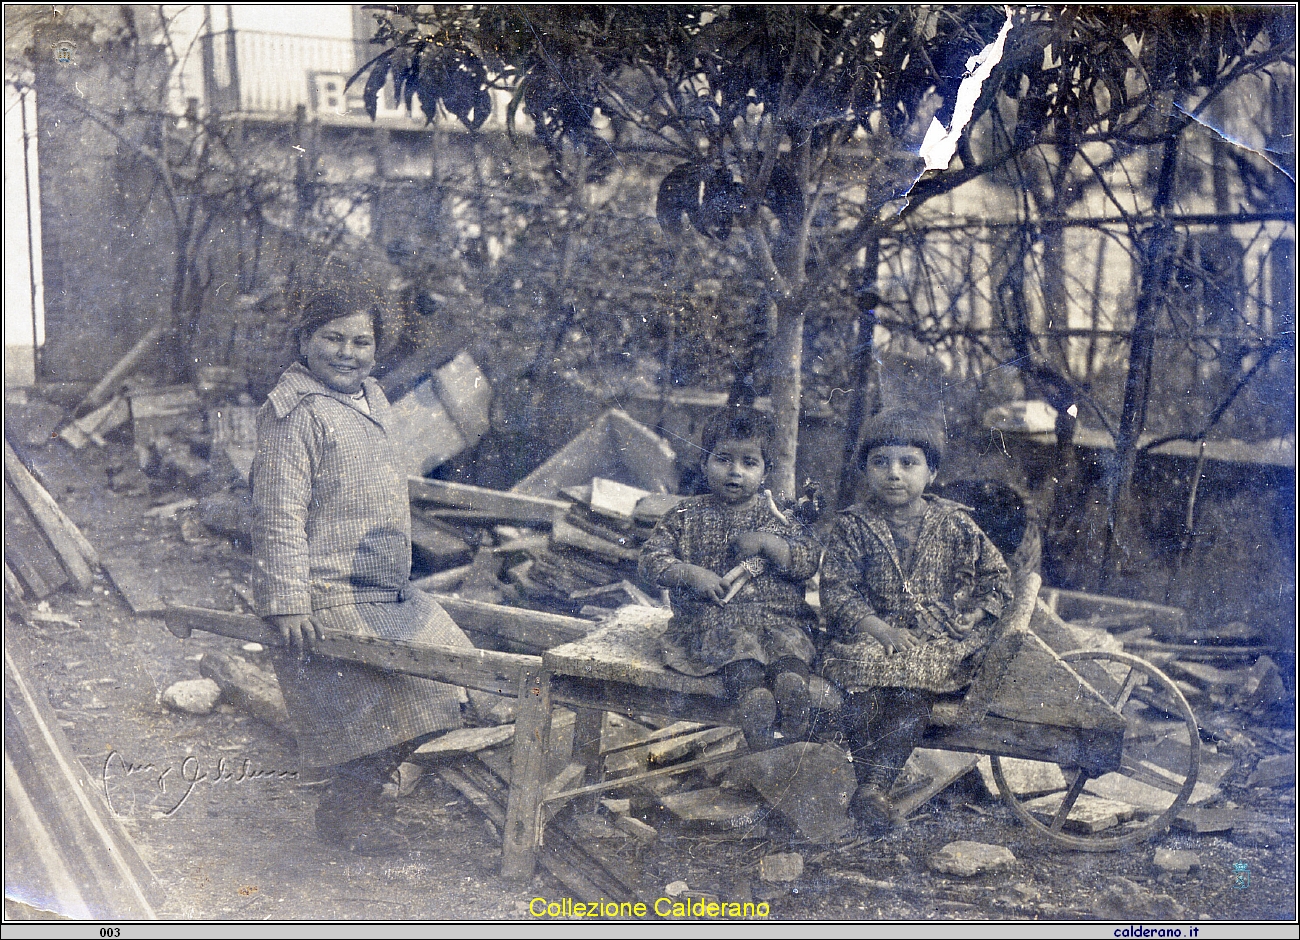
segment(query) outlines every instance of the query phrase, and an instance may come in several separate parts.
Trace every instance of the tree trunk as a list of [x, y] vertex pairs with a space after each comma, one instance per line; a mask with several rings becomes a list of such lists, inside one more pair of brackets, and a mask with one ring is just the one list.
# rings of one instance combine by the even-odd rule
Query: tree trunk
[[803, 331], [805, 317], [803, 309], [791, 310], [785, 306], [791, 299], [785, 298], [778, 309], [777, 328], [772, 340], [770, 360], [772, 371], [771, 396], [774, 417], [778, 433], [773, 464], [768, 473], [768, 484], [775, 494], [794, 499], [797, 492], [795, 471], [800, 417]]
[[1172, 269], [1173, 249], [1172, 227], [1166, 217], [1171, 201], [1178, 151], [1178, 129], [1172, 112], [1168, 120], [1153, 210], [1156, 219], [1143, 258], [1140, 290], [1136, 305], [1122, 411], [1116, 439], [1116, 453], [1108, 469], [1106, 543], [1101, 573], [1102, 591], [1119, 568], [1115, 553], [1118, 546], [1117, 532], [1121, 518], [1128, 514], [1139, 437], [1144, 429], [1149, 398], [1156, 331]]
[[872, 413], [878, 388], [875, 372], [874, 330], [877, 323], [877, 280], [880, 238], [876, 235], [867, 239], [864, 246], [866, 256], [858, 292], [859, 313], [857, 342], [853, 354], [853, 369], [854, 389], [847, 418], [840, 476], [836, 505], [842, 508], [852, 503], [855, 487], [857, 460], [863, 422]]

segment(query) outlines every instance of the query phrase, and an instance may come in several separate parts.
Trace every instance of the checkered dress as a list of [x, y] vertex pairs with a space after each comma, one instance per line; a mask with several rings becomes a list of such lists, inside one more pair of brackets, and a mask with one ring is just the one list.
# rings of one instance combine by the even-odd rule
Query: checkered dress
[[[471, 643], [437, 604], [410, 585], [410, 530], [407, 482], [394, 469], [386, 429], [390, 408], [378, 384], [368, 378], [363, 386], [370, 415], [364, 414], [348, 397], [323, 385], [300, 363], [286, 371], [259, 413], [257, 450], [252, 473], [256, 602], [261, 616], [311, 615], [323, 628], [388, 639], [469, 647]], [[296, 730], [302, 764], [321, 767], [338, 764], [460, 724], [459, 697], [455, 687], [322, 657], [297, 658], [278, 655], [275, 668]]]
[[[992, 639], [994, 622], [1011, 603], [1012, 589], [1009, 569], [995, 546], [960, 504], [926, 495], [926, 509], [906, 568], [887, 524], [868, 504], [855, 505], [840, 515], [823, 560], [819, 596], [832, 640], [823, 657], [823, 674], [852, 692], [874, 687], [909, 688], [941, 693], [958, 691], [968, 683], [983, 650]], [[873, 614], [896, 628], [906, 629], [923, 643], [914, 649], [888, 654], [874, 638], [856, 631], [858, 622]], [[989, 613], [983, 624], [962, 637], [953, 625], [958, 615], [979, 608]]]
[[687, 675], [706, 676], [735, 661], [752, 660], [767, 665], [789, 656], [810, 664], [815, 653], [810, 632], [816, 618], [805, 600], [805, 582], [816, 573], [820, 551], [797, 524], [783, 520], [763, 494], [750, 507], [732, 508], [711, 494], [682, 501], [663, 517], [641, 551], [640, 574], [644, 580], [657, 585], [673, 564], [686, 563], [703, 567], [723, 576], [737, 563], [729, 554], [729, 539], [742, 532], [775, 533], [790, 545], [791, 565], [782, 570], [760, 558], [751, 559], [753, 577], [725, 607], [702, 600], [688, 589], [671, 590], [673, 618], [663, 638], [664, 663]]

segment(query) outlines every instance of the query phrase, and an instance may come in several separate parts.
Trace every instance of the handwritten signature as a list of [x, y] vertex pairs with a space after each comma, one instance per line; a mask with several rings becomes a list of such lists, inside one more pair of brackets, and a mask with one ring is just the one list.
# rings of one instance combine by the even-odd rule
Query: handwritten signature
[[174, 802], [168, 801], [170, 808], [161, 812], [162, 817], [171, 817], [186, 803], [199, 785], [206, 782], [210, 785], [237, 784], [261, 780], [296, 780], [299, 772], [291, 770], [269, 770], [254, 767], [250, 758], [232, 763], [224, 757], [219, 758], [213, 772], [209, 773], [200, 759], [192, 755], [185, 757], [178, 765], [130, 761], [114, 750], [110, 750], [105, 760], [102, 773], [102, 786], [111, 811], [117, 816], [109, 783], [115, 777], [155, 777], [155, 786], [160, 793], [167, 794], [169, 784], [173, 786], [173, 793], [177, 795]]

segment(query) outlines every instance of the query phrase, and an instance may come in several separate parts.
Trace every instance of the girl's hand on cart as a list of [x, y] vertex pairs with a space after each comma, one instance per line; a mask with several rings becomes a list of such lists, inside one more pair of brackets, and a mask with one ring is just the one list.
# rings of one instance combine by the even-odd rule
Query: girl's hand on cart
[[907, 630], [893, 627], [881, 619], [873, 615], [869, 615], [858, 622], [858, 633], [865, 632], [877, 640], [884, 648], [887, 654], [906, 651], [921, 645], [919, 641]]
[[320, 625], [307, 615], [281, 615], [268, 618], [280, 633], [283, 645], [287, 649], [296, 651], [300, 657], [313, 649], [315, 639], [324, 639], [324, 633]]

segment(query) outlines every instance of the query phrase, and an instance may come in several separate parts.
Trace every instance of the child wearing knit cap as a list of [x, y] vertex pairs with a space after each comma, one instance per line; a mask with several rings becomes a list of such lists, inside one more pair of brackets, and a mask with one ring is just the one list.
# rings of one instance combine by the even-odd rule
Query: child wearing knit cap
[[944, 447], [943, 429], [929, 416], [911, 409], [888, 409], [873, 417], [864, 429], [859, 468], [864, 477], [866, 497], [840, 515], [821, 567], [820, 596], [831, 640], [823, 661], [823, 674], [849, 692], [842, 713], [843, 730], [852, 752], [858, 785], [849, 811], [862, 825], [881, 831], [899, 822], [886, 794], [925, 730], [931, 708], [940, 695], [957, 692], [969, 684], [974, 665], [994, 634], [994, 625], [1012, 599], [1011, 574], [1000, 553], [962, 505], [926, 493], [937, 474]]

